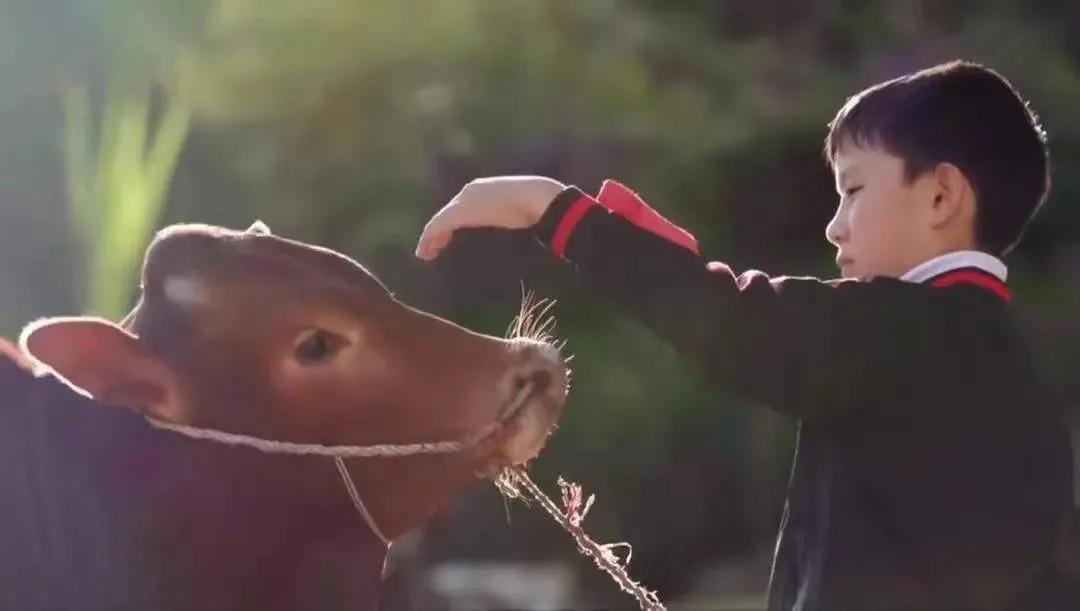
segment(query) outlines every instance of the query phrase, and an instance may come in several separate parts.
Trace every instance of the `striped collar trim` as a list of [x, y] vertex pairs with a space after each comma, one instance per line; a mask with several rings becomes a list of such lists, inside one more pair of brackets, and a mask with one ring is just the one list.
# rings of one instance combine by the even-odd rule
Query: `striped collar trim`
[[966, 284], [978, 286], [994, 294], [1005, 302], [1011, 301], [1011, 293], [1005, 282], [1007, 277], [1007, 266], [997, 258], [985, 253], [974, 251], [958, 251], [937, 257], [917, 266], [900, 278], [904, 281], [927, 284], [940, 289], [957, 284]]
[[1007, 266], [998, 258], [986, 253], [978, 251], [955, 251], [934, 258], [917, 265], [902, 276], [901, 280], [916, 283], [925, 283], [948, 272], [964, 269], [972, 269], [979, 270], [992, 276], [1002, 283], [1007, 281], [1008, 271]]

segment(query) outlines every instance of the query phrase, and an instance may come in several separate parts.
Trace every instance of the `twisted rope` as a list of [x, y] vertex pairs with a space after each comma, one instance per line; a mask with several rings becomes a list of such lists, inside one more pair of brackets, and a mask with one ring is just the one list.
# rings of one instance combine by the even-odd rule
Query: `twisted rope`
[[242, 434], [171, 423], [145, 416], [149, 424], [156, 428], [173, 432], [198, 440], [204, 440], [234, 446], [242, 446], [273, 454], [312, 455], [342, 459], [350, 458], [399, 457], [407, 456], [458, 453], [476, 444], [497, 430], [504, 420], [514, 415], [527, 401], [533, 390], [531, 385], [525, 384], [518, 391], [496, 420], [458, 440], [402, 444], [348, 445], [328, 445], [279, 441]]
[[587, 557], [592, 558], [597, 567], [609, 574], [622, 591], [634, 597], [643, 611], [666, 611], [665, 607], [655, 592], [648, 590], [629, 576], [626, 568], [630, 560], [630, 554], [624, 563], [619, 561], [613, 550], [617, 548], [630, 548], [629, 543], [598, 544], [584, 531], [581, 524], [593, 501], [593, 495], [581, 507], [581, 489], [579, 485], [558, 480], [562, 491], [564, 510], [560, 509], [529, 477], [521, 467], [506, 468], [496, 483], [501, 491], [514, 498], [522, 498], [518, 485], [524, 488], [556, 522], [560, 526], [573, 537], [581, 553]]
[[335, 457], [334, 461], [354, 507], [365, 521], [374, 534], [378, 537], [388, 549], [392, 542], [378, 526], [373, 516], [363, 502], [355, 486], [355, 484], [343, 458]]
[[[390, 544], [362, 500], [344, 462], [345, 458], [398, 457], [426, 454], [446, 454], [459, 452], [479, 442], [498, 428], [500, 422], [496, 421], [461, 440], [406, 444], [346, 445], [327, 445], [270, 440], [248, 435], [174, 424], [146, 417], [151, 426], [195, 439], [235, 446], [241, 446], [272, 454], [313, 455], [333, 458], [352, 502], [372, 531], [386, 544]], [[625, 542], [598, 544], [580, 526], [593, 501], [592, 496], [581, 506], [581, 486], [559, 479], [564, 509], [560, 509], [529, 477], [522, 467], [507, 467], [495, 480], [495, 485], [508, 497], [525, 499], [519, 488], [524, 488], [561, 527], [572, 536], [582, 554], [593, 559], [596, 566], [611, 576], [622, 591], [634, 597], [643, 611], [667, 611], [655, 592], [648, 590], [629, 576], [627, 569], [632, 553], [632, 547]], [[524, 298], [521, 312], [511, 325], [510, 333], [515, 337], [530, 337], [547, 342], [553, 319], [543, 319], [554, 302], [539, 301], [531, 304], [531, 294]], [[512, 415], [519, 404], [526, 399], [531, 389], [523, 388], [503, 415]], [[621, 548], [628, 549], [627, 559], [621, 562], [613, 550]]]
[[[174, 424], [147, 417], [148, 423], [153, 427], [195, 439], [235, 446], [241, 446], [272, 454], [313, 455], [333, 458], [354, 505], [373, 532], [388, 546], [389, 541], [382, 532], [357, 492], [344, 462], [345, 458], [396, 457], [424, 454], [442, 454], [459, 452], [474, 444], [488, 434], [495, 425], [488, 426], [463, 440], [409, 444], [382, 444], [362, 446], [309, 444], [269, 440], [248, 435]], [[560, 526], [573, 537], [582, 554], [593, 559], [597, 567], [609, 574], [619, 587], [638, 601], [640, 608], [646, 611], [662, 611], [666, 609], [655, 593], [646, 589], [628, 575], [625, 565], [629, 563], [629, 555], [625, 563], [620, 562], [613, 550], [620, 547], [631, 548], [627, 543], [600, 544], [591, 539], [580, 525], [592, 504], [592, 497], [581, 507], [579, 486], [558, 480], [563, 492], [564, 511], [560, 509], [529, 477], [522, 468], [506, 468], [496, 482], [496, 486], [510, 497], [524, 498], [519, 489], [523, 487]]]
[[357, 446], [349, 445], [329, 445], [289, 442], [265, 439], [248, 435], [174, 424], [147, 417], [145, 418], [153, 427], [177, 433], [193, 439], [211, 441], [227, 445], [248, 447], [265, 453], [278, 454], [309, 455], [338, 458], [399, 457], [426, 454], [443, 454], [459, 452], [476, 443], [493, 430], [496, 425], [490, 425], [462, 440], [406, 444], [384, 444]]

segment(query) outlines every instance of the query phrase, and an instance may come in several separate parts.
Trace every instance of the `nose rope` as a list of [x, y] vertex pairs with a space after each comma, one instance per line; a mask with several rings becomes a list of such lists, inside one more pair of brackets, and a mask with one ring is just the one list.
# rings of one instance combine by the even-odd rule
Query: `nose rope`
[[278, 441], [248, 435], [167, 422], [143, 415], [145, 419], [152, 427], [182, 435], [194, 439], [250, 448], [270, 454], [309, 455], [333, 458], [352, 503], [373, 533], [389, 548], [391, 541], [378, 526], [373, 516], [364, 503], [344, 462], [345, 458], [399, 457], [458, 453], [478, 443], [496, 431], [505, 420], [517, 413], [533, 393], [531, 385], [527, 384], [521, 388], [496, 420], [460, 440], [423, 443], [359, 445], [329, 445]]
[[407, 456], [457, 453], [475, 445], [493, 433], [508, 419], [517, 413], [529, 399], [534, 389], [531, 384], [524, 384], [495, 420], [478, 430], [459, 440], [401, 444], [347, 445], [328, 445], [309, 443], [298, 443], [267, 439], [249, 435], [168, 422], [144, 415], [148, 423], [156, 428], [173, 432], [195, 439], [235, 446], [242, 446], [273, 454], [310, 455], [338, 458], [402, 457]]
[[378, 526], [373, 516], [369, 511], [363, 502], [356, 488], [350, 473], [342, 458], [335, 456], [334, 461], [345, 485], [347, 491], [354, 506], [368, 525], [371, 530], [383, 543], [386, 547], [390, 547], [391, 541]]
[[327, 457], [346, 458], [401, 457], [405, 456], [456, 453], [474, 445], [495, 429], [497, 425], [491, 424], [461, 440], [405, 444], [350, 445], [329, 445], [306, 443], [297, 443], [266, 439], [253, 436], [185, 425], [180, 425], [146, 417], [147, 421], [154, 427], [183, 435], [190, 438], [235, 446], [242, 446], [273, 454], [312, 455]]
[[328, 445], [286, 442], [266, 439], [248, 435], [170, 423], [145, 416], [146, 421], [153, 427], [182, 435], [197, 440], [210, 441], [226, 445], [247, 447], [269, 454], [309, 455], [333, 458], [347, 492], [353, 505], [368, 527], [387, 548], [392, 542], [380, 528], [359, 494], [343, 459], [350, 458], [403, 457], [408, 456], [446, 454], [460, 452], [475, 444], [494, 431], [498, 424], [491, 424], [460, 441], [451, 441], [405, 444], [381, 444], [360, 446], [344, 445]]
[[[151, 426], [195, 439], [251, 448], [270, 454], [313, 455], [333, 458], [351, 501], [369, 528], [387, 548], [392, 542], [380, 528], [360, 496], [345, 462], [344, 458], [396, 457], [456, 453], [476, 444], [497, 429], [505, 419], [517, 412], [531, 393], [530, 385], [525, 385], [497, 420], [461, 440], [426, 443], [365, 445], [361, 446], [309, 444], [277, 441], [246, 435], [165, 422], [148, 416], [143, 416]], [[580, 514], [569, 510], [564, 515], [521, 468], [508, 468], [503, 474], [526, 490], [556, 522], [573, 537], [581, 552], [594, 560], [595, 564], [610, 575], [623, 591], [633, 596], [644, 611], [662, 611], [666, 608], [655, 593], [646, 589], [627, 574], [626, 567], [615, 558], [610, 548], [624, 544], [600, 545], [593, 541], [580, 526], [580, 521], [588, 510], [588, 504]], [[505, 492], [504, 486], [496, 479], [496, 485]]]

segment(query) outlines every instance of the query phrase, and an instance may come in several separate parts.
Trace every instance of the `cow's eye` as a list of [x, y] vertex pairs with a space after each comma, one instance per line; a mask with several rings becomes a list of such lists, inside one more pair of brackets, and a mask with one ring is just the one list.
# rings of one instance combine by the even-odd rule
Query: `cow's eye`
[[294, 349], [294, 355], [297, 361], [304, 365], [315, 365], [326, 361], [347, 344], [345, 339], [333, 333], [320, 329], [311, 329], [300, 334]]

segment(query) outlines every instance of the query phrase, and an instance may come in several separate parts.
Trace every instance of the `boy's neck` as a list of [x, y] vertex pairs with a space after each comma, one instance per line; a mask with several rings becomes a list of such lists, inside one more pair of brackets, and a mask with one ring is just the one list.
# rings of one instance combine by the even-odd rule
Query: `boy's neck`
[[918, 283], [925, 282], [944, 273], [957, 269], [968, 268], [976, 268], [992, 275], [1005, 283], [1008, 273], [1007, 266], [998, 258], [985, 252], [974, 250], [954, 250], [928, 259], [912, 268], [902, 275], [900, 279], [905, 281]]

